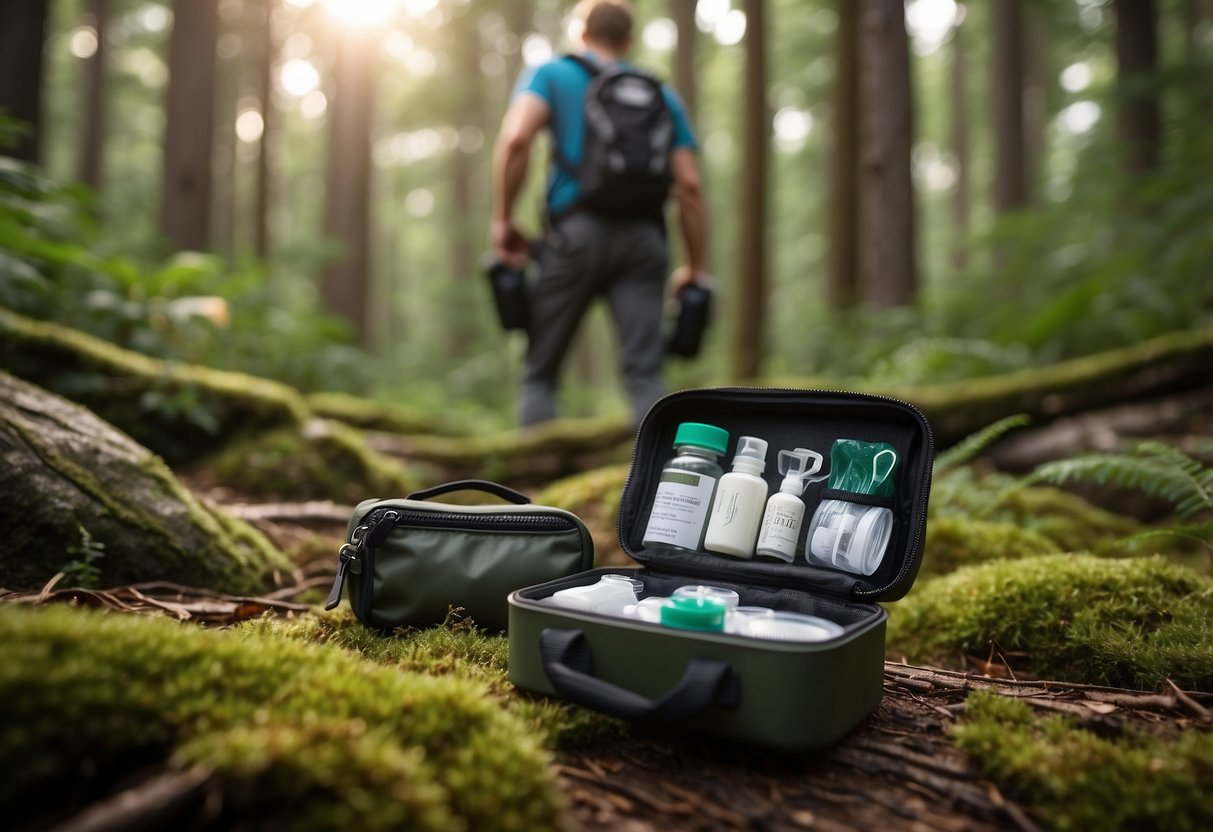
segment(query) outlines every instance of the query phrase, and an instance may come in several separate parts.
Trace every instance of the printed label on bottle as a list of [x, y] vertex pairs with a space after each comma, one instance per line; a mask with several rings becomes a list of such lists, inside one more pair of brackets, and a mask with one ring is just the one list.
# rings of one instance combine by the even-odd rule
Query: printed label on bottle
[[767, 508], [756, 550], [761, 554], [776, 555], [789, 562], [793, 560], [803, 514], [803, 506], [799, 511], [772, 501]]
[[694, 550], [698, 547], [707, 511], [716, 482], [715, 478], [701, 474], [683, 471], [672, 470], [661, 473], [648, 526], [643, 538], [644, 543], [661, 543]]

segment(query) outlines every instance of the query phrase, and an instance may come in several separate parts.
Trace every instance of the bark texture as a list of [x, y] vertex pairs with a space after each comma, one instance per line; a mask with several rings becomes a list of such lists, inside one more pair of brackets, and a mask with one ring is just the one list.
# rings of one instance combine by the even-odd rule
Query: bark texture
[[100, 585], [109, 586], [136, 581], [167, 580], [244, 594], [269, 586], [274, 571], [290, 567], [260, 533], [198, 501], [184, 489], [158, 457], [83, 408], [0, 371], [0, 497], [6, 508], [0, 516], [0, 534], [6, 543], [0, 561], [0, 584], [10, 589], [41, 587], [72, 562], [88, 563], [89, 551], [102, 555], [91, 562]]

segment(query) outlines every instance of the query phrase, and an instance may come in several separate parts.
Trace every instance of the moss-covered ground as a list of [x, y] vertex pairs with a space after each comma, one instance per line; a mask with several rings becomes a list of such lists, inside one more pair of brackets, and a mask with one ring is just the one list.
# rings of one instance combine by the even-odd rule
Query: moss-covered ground
[[1114, 738], [1100, 736], [1060, 715], [1037, 717], [1024, 702], [990, 693], [976, 693], [968, 696], [965, 720], [953, 728], [952, 735], [960, 747], [978, 760], [985, 773], [999, 782], [1008, 795], [1033, 807], [1050, 828], [1061, 830], [1168, 830], [1172, 832], [1199, 832], [1213, 827], [1213, 733], [1190, 732], [1167, 736], [1155, 736], [1129, 730]]
[[972, 565], [923, 583], [891, 611], [888, 647], [913, 662], [956, 666], [966, 654], [987, 657], [993, 646], [1031, 676], [1147, 689], [1167, 678], [1192, 689], [1213, 690], [1213, 580], [1160, 557], [1109, 559], [1086, 555], [1053, 554]]
[[282, 828], [451, 829], [544, 829], [557, 825], [562, 805], [544, 746], [556, 743], [565, 732], [610, 730], [611, 722], [561, 705], [514, 695], [504, 680], [505, 642], [464, 628], [440, 628], [404, 637], [381, 639], [343, 615], [309, 617], [297, 622], [261, 621], [232, 630], [206, 631], [164, 620], [8, 605], [0, 608], [0, 638], [6, 657], [0, 664], [0, 736], [0, 805], [9, 823], [44, 817], [48, 805], [66, 814], [119, 786], [118, 778], [136, 768], [181, 770], [203, 767], [222, 785], [224, 811], [245, 825], [266, 822]]

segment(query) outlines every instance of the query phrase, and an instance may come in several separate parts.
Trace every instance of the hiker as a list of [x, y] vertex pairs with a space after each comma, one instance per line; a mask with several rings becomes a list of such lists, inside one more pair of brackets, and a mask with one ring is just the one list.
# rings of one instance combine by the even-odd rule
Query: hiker
[[[548, 178], [545, 231], [537, 255], [540, 274], [532, 292], [529, 337], [519, 408], [520, 423], [525, 426], [553, 419], [560, 367], [588, 304], [600, 294], [607, 299], [619, 341], [620, 361], [635, 421], [665, 392], [661, 377], [663, 350], [661, 326], [668, 260], [663, 205], [671, 191], [677, 201], [686, 262], [669, 279], [674, 293], [705, 276], [706, 213], [695, 152], [697, 145], [682, 103], [674, 91], [621, 61], [632, 44], [633, 12], [626, 0], [583, 0], [573, 13], [582, 26], [582, 52], [556, 58], [521, 75], [493, 151], [494, 194], [490, 244], [498, 261], [517, 268], [525, 267], [532, 245], [514, 224], [514, 204], [526, 175], [533, 139], [544, 126], [551, 130], [554, 153]], [[594, 125], [604, 123], [617, 137], [612, 145]]]

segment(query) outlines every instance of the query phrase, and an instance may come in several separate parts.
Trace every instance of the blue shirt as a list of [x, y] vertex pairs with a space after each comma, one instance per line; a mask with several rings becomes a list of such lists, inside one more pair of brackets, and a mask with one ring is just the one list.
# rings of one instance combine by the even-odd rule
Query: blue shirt
[[[521, 73], [513, 94], [532, 93], [545, 101], [550, 111], [549, 125], [554, 141], [565, 159], [573, 166], [581, 162], [585, 132], [584, 99], [592, 78], [586, 69], [573, 61], [562, 57]], [[547, 199], [549, 214], [556, 215], [573, 204], [580, 195], [579, 186], [572, 174], [557, 164], [553, 164], [549, 173]], [[698, 147], [681, 99], [668, 85], [662, 84], [662, 90], [673, 121], [673, 149]], [[601, 63], [593, 53], [584, 54], [592, 62]]]

